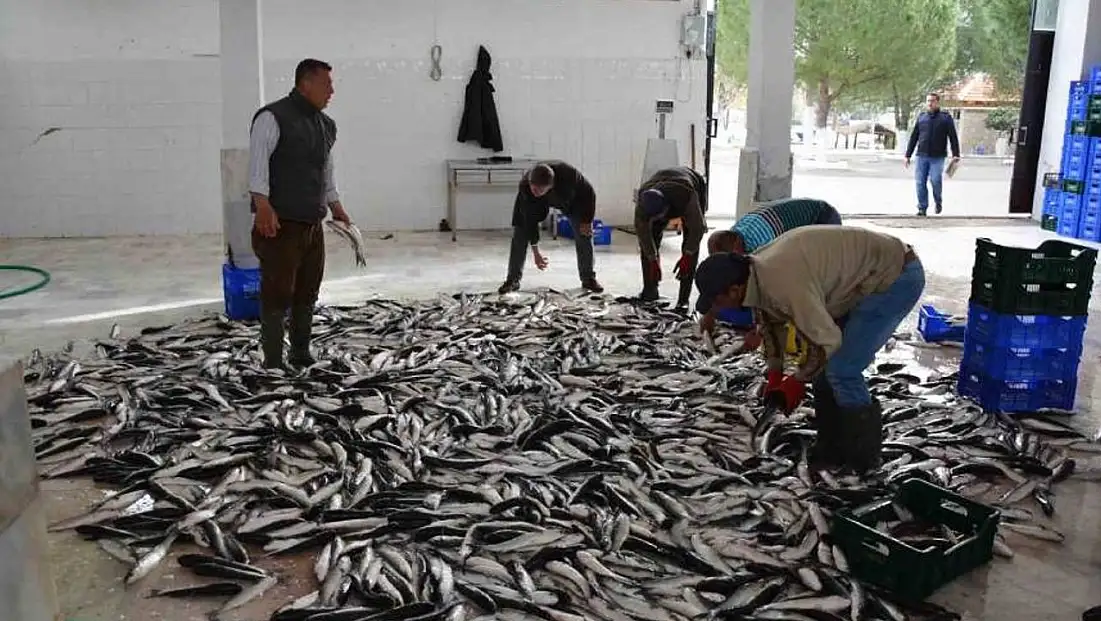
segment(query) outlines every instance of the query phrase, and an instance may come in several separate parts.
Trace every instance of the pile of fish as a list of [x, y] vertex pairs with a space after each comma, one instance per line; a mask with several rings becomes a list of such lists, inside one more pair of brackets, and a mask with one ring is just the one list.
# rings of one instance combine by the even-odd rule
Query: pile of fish
[[[88, 477], [116, 492], [89, 511], [51, 526], [52, 531], [73, 529], [131, 567], [125, 582], [137, 584], [161, 565], [178, 565], [203, 580], [147, 592], [151, 596], [228, 598], [211, 618], [259, 601], [277, 583], [294, 580], [277, 557], [312, 554], [312, 587], [272, 614], [277, 621], [380, 621], [446, 619], [642, 620], [747, 619], [799, 621], [949, 619], [959, 616], [932, 604], [906, 604], [849, 576], [847, 555], [829, 533], [834, 512], [890, 499], [899, 482], [915, 476], [1003, 507], [997, 552], [1010, 557], [1013, 537], [1062, 539], [1035, 511], [1052, 512], [1051, 486], [1074, 472], [1073, 449], [1093, 446], [1058, 420], [998, 417], [946, 396], [951, 378], [923, 381], [883, 364], [872, 388], [885, 405], [884, 467], [865, 478], [811, 471], [806, 456], [814, 437], [806, 409], [766, 417], [754, 395], [762, 372], [759, 355], [736, 355], [737, 340], [725, 334], [705, 348], [687, 318], [666, 310], [549, 293], [534, 295], [457, 296], [410, 304], [377, 299], [358, 307], [320, 307], [315, 318], [316, 364], [300, 371], [262, 370], [255, 328], [214, 316], [97, 342], [94, 356], [38, 355], [29, 360], [25, 374], [40, 472], [47, 478]], [[946, 535], [902, 529], [899, 536], [925, 541]]]

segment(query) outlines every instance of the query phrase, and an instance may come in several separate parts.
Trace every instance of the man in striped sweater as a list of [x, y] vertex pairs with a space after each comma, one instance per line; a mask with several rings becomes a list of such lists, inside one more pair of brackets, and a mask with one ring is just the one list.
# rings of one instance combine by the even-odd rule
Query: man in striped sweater
[[[786, 232], [805, 226], [819, 224], [842, 225], [842, 220], [838, 211], [826, 201], [806, 198], [788, 198], [761, 204], [757, 209], [741, 218], [728, 230], [715, 231], [708, 240], [709, 254], [724, 252], [739, 254], [752, 254]], [[755, 330], [746, 333], [743, 348], [748, 351], [758, 348], [762, 340], [759, 332]], [[700, 319], [700, 329], [707, 332], [713, 332], [716, 317], [714, 312], [709, 312]]]
[[842, 225], [842, 219], [837, 209], [823, 200], [804, 198], [791, 198], [761, 204], [757, 209], [738, 220], [728, 231], [717, 231], [710, 236], [708, 243], [709, 254], [720, 252], [732, 252], [740, 254], [752, 254], [784, 233], [803, 226], [819, 224]]

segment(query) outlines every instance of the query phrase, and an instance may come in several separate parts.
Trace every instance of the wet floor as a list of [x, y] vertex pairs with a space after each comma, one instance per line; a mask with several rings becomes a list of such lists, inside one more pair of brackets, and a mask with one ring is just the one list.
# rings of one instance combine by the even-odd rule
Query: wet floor
[[[0, 254], [5, 262], [39, 266], [53, 273], [53, 282], [42, 291], [0, 302], [0, 358], [23, 356], [33, 348], [58, 349], [71, 340], [106, 335], [113, 322], [130, 331], [221, 308], [220, 238], [206, 237], [156, 239], [0, 241]], [[1016, 558], [1000, 559], [945, 588], [934, 598], [972, 619], [1076, 619], [1082, 610], [1101, 601], [1101, 496], [1093, 482], [1071, 481], [1059, 485], [1054, 524], [1067, 535], [1064, 544], [1037, 543], [1010, 535]], [[368, 241], [369, 267], [357, 271], [350, 250], [331, 240], [323, 302], [353, 303], [369, 297], [421, 298], [458, 291], [483, 292], [496, 288], [504, 274], [508, 240], [502, 233], [460, 233], [457, 244], [442, 234], [396, 234], [392, 239]], [[178, 586], [189, 579], [167, 562], [138, 587], [124, 588], [122, 579], [128, 568], [90, 544], [65, 533], [51, 536], [51, 558], [64, 617], [73, 621], [112, 621], [123, 619], [205, 620], [219, 602], [147, 600], [148, 589]], [[988, 237], [999, 243], [1033, 246], [1052, 236], [1026, 221], [989, 221], [977, 226], [963, 220], [867, 220], [856, 224], [897, 235], [915, 246], [927, 270], [926, 302], [958, 315], [966, 312], [975, 237]], [[1092, 434], [1100, 421], [1093, 401], [1101, 394], [1096, 378], [1101, 340], [1101, 296], [1093, 296], [1074, 424]], [[635, 294], [640, 283], [633, 236], [616, 231], [613, 246], [597, 250], [597, 273], [611, 295]], [[312, 590], [307, 562], [260, 560], [258, 564], [275, 570], [284, 578], [270, 596], [228, 619], [265, 619], [274, 606]], [[577, 288], [578, 282], [570, 241], [545, 241], [552, 266], [542, 274], [529, 265], [524, 287]], [[77, 514], [101, 493], [82, 481], [45, 481], [42, 488], [50, 521]], [[958, 362], [958, 348], [902, 343], [889, 356], [950, 372]], [[663, 247], [667, 274], [679, 254], [675, 236]], [[662, 293], [675, 296], [675, 282], [667, 277]], [[915, 313], [902, 328], [914, 331]], [[0, 290], [17, 283], [5, 279]]]

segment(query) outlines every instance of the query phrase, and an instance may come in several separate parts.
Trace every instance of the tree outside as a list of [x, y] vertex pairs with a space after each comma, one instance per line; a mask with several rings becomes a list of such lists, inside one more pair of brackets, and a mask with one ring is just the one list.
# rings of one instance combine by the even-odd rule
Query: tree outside
[[[848, 0], [797, 0], [795, 39], [797, 81], [815, 112], [815, 126], [825, 128], [840, 115], [869, 110], [893, 113], [895, 127], [902, 131], [909, 129], [928, 92], [944, 90], [968, 76], [980, 73], [988, 75], [1001, 93], [1020, 94], [1027, 52], [1031, 0]], [[716, 81], [720, 108], [730, 107], [744, 94], [747, 79], [749, 0], [717, 0]]]

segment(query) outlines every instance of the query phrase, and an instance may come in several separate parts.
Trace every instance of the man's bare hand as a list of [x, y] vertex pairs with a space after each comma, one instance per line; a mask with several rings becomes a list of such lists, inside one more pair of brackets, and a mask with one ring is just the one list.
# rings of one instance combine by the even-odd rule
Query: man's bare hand
[[904, 160], [904, 168], [909, 168], [911, 164], [911, 158], [907, 157]]
[[540, 271], [544, 270], [548, 267], [549, 263], [548, 259], [542, 254], [537, 250], [533, 252], [533, 258], [536, 266]]
[[593, 222], [580, 222], [578, 226], [578, 233], [583, 236], [590, 237], [593, 235]]
[[743, 344], [740, 351], [744, 353], [757, 350], [761, 345], [763, 341], [763, 338], [759, 331], [755, 330], [747, 332], [743, 338]]
[[279, 220], [273, 208], [265, 196], [256, 198], [256, 211], [254, 217], [254, 228], [261, 236], [270, 238], [275, 237], [280, 227]]
[[342, 222], [348, 225], [352, 225], [351, 219], [342, 205], [339, 201], [330, 204], [330, 210], [333, 220], [336, 221]]
[[715, 314], [710, 312], [702, 316], [699, 321], [700, 334], [713, 334], [715, 329]]

